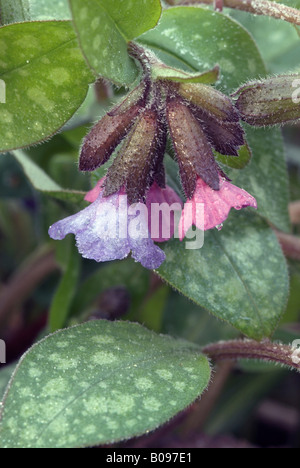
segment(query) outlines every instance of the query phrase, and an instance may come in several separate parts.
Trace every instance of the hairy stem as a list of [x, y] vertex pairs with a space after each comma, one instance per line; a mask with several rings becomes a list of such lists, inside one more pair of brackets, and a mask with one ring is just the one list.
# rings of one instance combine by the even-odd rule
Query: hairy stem
[[221, 360], [246, 358], [247, 359], [255, 359], [277, 363], [293, 368], [299, 371], [300, 369], [300, 349], [294, 348], [291, 346], [278, 343], [272, 343], [271, 341], [267, 340], [260, 342], [244, 339], [246, 340], [233, 340], [215, 343], [207, 346], [202, 351], [212, 359], [217, 361]]
[[[274, 1], [264, 0], [224, 0], [223, 3], [224, 7], [236, 9], [248, 12], [257, 15], [263, 15], [272, 17], [278, 19], [284, 20], [291, 23], [296, 25], [300, 25], [300, 13], [297, 9], [278, 3]], [[165, 0], [171, 5], [184, 5], [207, 4], [216, 4], [216, 0]], [[217, 7], [220, 11], [220, 7], [217, 2]]]

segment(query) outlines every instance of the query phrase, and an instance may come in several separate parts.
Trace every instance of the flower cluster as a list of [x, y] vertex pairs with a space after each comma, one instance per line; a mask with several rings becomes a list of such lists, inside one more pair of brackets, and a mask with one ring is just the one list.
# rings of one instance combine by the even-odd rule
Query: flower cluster
[[[79, 213], [57, 223], [50, 228], [50, 237], [61, 240], [68, 232], [76, 235], [78, 249], [83, 256], [98, 261], [105, 261], [124, 258], [131, 252], [134, 259], [147, 268], [158, 268], [165, 258], [165, 253], [153, 243], [170, 239], [174, 232], [174, 212], [165, 235], [161, 226], [154, 235], [152, 231], [151, 207], [158, 204], [182, 210], [182, 200], [166, 183], [164, 160], [168, 138], [171, 142], [179, 169], [182, 187], [187, 200], [179, 224], [179, 237], [181, 241], [192, 224], [205, 231], [221, 225], [225, 221], [231, 208], [239, 209], [249, 206], [256, 208], [256, 201], [252, 196], [232, 184], [215, 159], [214, 151], [237, 158], [239, 150], [246, 142], [238, 111], [229, 98], [211, 86], [201, 83], [177, 82], [160, 79], [154, 82], [146, 72], [141, 84], [132, 91], [123, 102], [103, 117], [92, 129], [85, 139], [82, 147], [79, 164], [80, 171], [93, 171], [108, 161], [114, 153], [114, 158], [105, 178], [85, 197], [92, 205]], [[128, 226], [135, 218], [131, 207], [139, 205], [139, 228], [143, 235], [135, 235]], [[113, 236], [110, 229], [102, 228], [113, 223], [119, 233], [121, 224], [123, 235]], [[200, 222], [197, 212], [199, 205], [205, 210]], [[112, 222], [111, 207], [118, 216], [118, 223]], [[120, 221], [126, 216], [126, 230]], [[143, 206], [149, 209], [142, 219]], [[126, 196], [125, 204], [120, 200]], [[164, 217], [160, 221], [164, 225]]]

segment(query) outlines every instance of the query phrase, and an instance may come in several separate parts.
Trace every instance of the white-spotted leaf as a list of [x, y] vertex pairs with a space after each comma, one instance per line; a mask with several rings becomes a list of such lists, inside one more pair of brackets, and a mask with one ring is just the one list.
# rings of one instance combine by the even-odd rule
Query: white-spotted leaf
[[148, 30], [156, 26], [161, 14], [161, 7], [160, 0], [70, 0], [74, 24], [77, 31], [80, 44], [84, 55], [91, 68], [99, 75], [112, 81], [118, 85], [129, 85], [134, 81], [138, 74], [138, 69], [133, 59], [129, 57], [127, 50], [127, 43]]
[[261, 219], [248, 210], [238, 213], [234, 209], [221, 231], [214, 230], [205, 232], [204, 246], [197, 250], [185, 250], [185, 239], [181, 244], [177, 239], [167, 243], [165, 250], [167, 259], [158, 270], [161, 277], [186, 296], [221, 319], [229, 323], [248, 337], [259, 340], [265, 337], [270, 337], [274, 331], [286, 306], [289, 292], [289, 285], [286, 262], [275, 235], [271, 228]]
[[138, 41], [151, 48], [166, 65], [192, 72], [204, 72], [210, 70], [218, 64], [220, 68], [220, 81], [218, 86], [228, 94], [245, 81], [265, 74], [265, 68], [259, 52], [253, 40], [246, 30], [230, 18], [219, 13], [197, 7], [176, 7], [164, 11], [161, 20], [156, 28], [143, 34]]
[[64, 448], [84, 446], [93, 446], [132, 437], [154, 429], [168, 420], [195, 400], [206, 388], [210, 379], [210, 369], [207, 359], [201, 355], [197, 346], [165, 336], [155, 334], [139, 325], [125, 322], [94, 321], [56, 333], [37, 344], [21, 359], [4, 398], [0, 426], [0, 447], [45, 448]]
[[0, 13], [1, 24], [5, 25], [5, 24], [28, 21], [43, 20], [67, 20], [71, 19], [71, 16], [68, 4], [68, 0], [0, 0], [0, 7], [1, 15]]
[[75, 33], [69, 21], [54, 22], [50, 21], [14, 24], [0, 28], [0, 48], [1, 52], [0, 69], [0, 79], [6, 83], [6, 103], [0, 104], [0, 152], [28, 146], [46, 139], [58, 131], [73, 115], [85, 99], [88, 90], [88, 86], [94, 79], [84, 60], [80, 51]]

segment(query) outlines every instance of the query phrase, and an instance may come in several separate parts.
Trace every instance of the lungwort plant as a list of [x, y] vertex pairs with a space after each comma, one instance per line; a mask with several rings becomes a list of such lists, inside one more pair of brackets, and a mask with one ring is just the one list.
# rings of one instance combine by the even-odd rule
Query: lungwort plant
[[[22, 316], [24, 326], [39, 322], [40, 336], [13, 368], [2, 368], [0, 375], [4, 395], [0, 410], [0, 447], [61, 448], [106, 445], [149, 433], [194, 404], [178, 426], [185, 435], [198, 430], [203, 422], [202, 392], [207, 411], [212, 409], [221, 380], [229, 379], [235, 364], [247, 374], [246, 359], [254, 361], [252, 371], [265, 378], [260, 369], [268, 369], [270, 381], [280, 374], [271, 362], [299, 371], [299, 303], [294, 297], [299, 289], [299, 272], [294, 276], [289, 302], [289, 271], [300, 258], [299, 239], [292, 233], [288, 210], [289, 184], [282, 135], [283, 125], [289, 142], [300, 123], [299, 9], [266, 0], [186, 1], [134, 0], [0, 0], [0, 141], [2, 181], [0, 227], [3, 248], [0, 297], [0, 338], [10, 341]], [[275, 59], [261, 35], [264, 25], [271, 31], [284, 31], [290, 55], [274, 41]], [[20, 192], [5, 174], [18, 170], [17, 186], [22, 181]], [[18, 219], [10, 225], [12, 199], [18, 205]], [[268, 361], [264, 368], [256, 360]], [[297, 203], [291, 213], [297, 214]]]

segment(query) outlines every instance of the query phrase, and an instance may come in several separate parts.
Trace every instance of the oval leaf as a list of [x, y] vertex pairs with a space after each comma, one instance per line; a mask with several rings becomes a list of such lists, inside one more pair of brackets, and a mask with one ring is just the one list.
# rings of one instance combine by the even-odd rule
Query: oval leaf
[[133, 39], [156, 25], [161, 15], [161, 7], [160, 0], [133, 0], [120, 2], [120, 0], [70, 0], [70, 2], [74, 23], [83, 52], [90, 67], [99, 75], [110, 80], [119, 85], [130, 85], [138, 75], [138, 69], [134, 61], [129, 56], [127, 50], [127, 43]]
[[215, 84], [219, 79], [220, 70], [217, 64], [213, 69], [203, 73], [188, 73], [182, 70], [170, 67], [161, 63], [153, 66], [152, 69], [152, 75], [153, 79], [158, 80], [165, 80], [186, 83], [194, 83], [211, 84]]
[[[221, 232], [216, 231], [209, 231], [205, 233], [205, 240], [203, 248], [198, 250], [185, 250], [185, 240], [182, 244], [177, 240], [170, 241], [164, 249], [167, 259], [159, 270], [160, 276], [185, 295], [218, 317], [229, 323], [247, 336], [258, 340], [271, 335], [277, 325], [286, 305], [289, 291], [287, 268], [285, 260], [274, 233], [264, 221], [248, 211], [239, 213], [234, 212], [226, 222]], [[179, 257], [181, 262], [181, 268], [177, 267]]]
[[217, 161], [229, 167], [237, 169], [242, 169], [246, 167], [249, 163], [251, 161], [252, 155], [251, 150], [248, 144], [246, 144], [240, 148], [238, 152], [238, 157], [234, 156], [226, 156], [219, 153], [215, 152], [215, 154]]
[[0, 447], [64, 448], [102, 444], [135, 436], [154, 429], [165, 422], [188, 405], [199, 396], [208, 385], [210, 377], [210, 369], [207, 359], [199, 353], [199, 348], [189, 343], [158, 335], [137, 324], [122, 322], [96, 321], [62, 331], [50, 336], [36, 345], [23, 357], [14, 374], [5, 396], [0, 428]]
[[6, 104], [0, 104], [0, 151], [4, 152], [9, 150], [27, 146], [44, 140], [55, 133], [69, 120], [85, 99], [88, 89], [88, 84], [94, 80], [93, 76], [87, 67], [78, 46], [76, 36], [70, 22], [23, 23], [10, 25], [0, 28], [0, 44], [1, 50], [0, 73], [0, 79], [6, 83]]
[[1, 24], [6, 24], [26, 21], [43, 20], [56, 20], [60, 19], [65, 20], [70, 19], [70, 12], [68, 4], [68, 0], [51, 0], [51, 2], [48, 0], [0, 0]]
[[85, 192], [73, 191], [64, 189], [61, 187], [52, 179], [37, 165], [22, 150], [17, 150], [12, 153], [13, 155], [22, 167], [27, 177], [35, 189], [42, 192], [46, 193], [60, 200], [73, 202], [78, 204], [83, 203]]
[[246, 30], [237, 23], [224, 15], [208, 10], [197, 7], [176, 7], [165, 11], [157, 27], [141, 36], [138, 41], [151, 48], [166, 65], [193, 72], [203, 72], [212, 69], [217, 63], [220, 67], [221, 77], [218, 87], [227, 93], [237, 88], [241, 83], [250, 79], [265, 75], [265, 68], [259, 52], [253, 40]]
[[235, 184], [243, 188], [257, 198], [258, 206], [258, 213], [278, 228], [284, 231], [289, 231], [290, 227], [288, 211], [289, 195], [289, 185], [282, 137], [280, 129], [273, 128], [265, 129], [258, 129], [247, 127], [247, 140], [252, 151], [253, 156], [249, 164], [242, 171], [238, 170], [226, 170], [226, 172]]

